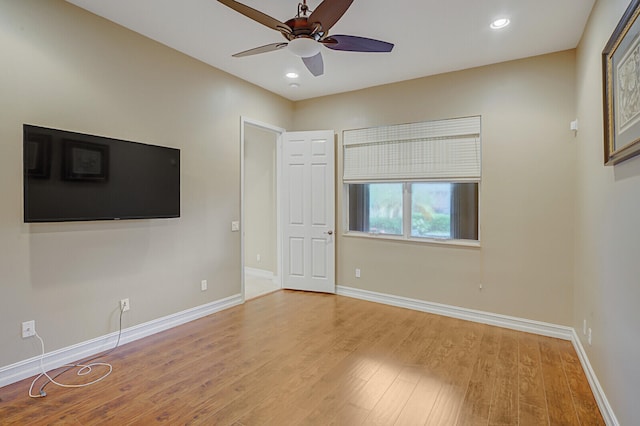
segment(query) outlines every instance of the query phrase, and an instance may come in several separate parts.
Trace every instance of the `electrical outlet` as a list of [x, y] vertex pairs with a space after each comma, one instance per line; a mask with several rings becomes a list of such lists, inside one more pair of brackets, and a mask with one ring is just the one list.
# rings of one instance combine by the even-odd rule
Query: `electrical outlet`
[[360, 278], [361, 274], [361, 270], [358, 268], [356, 268], [355, 271], [355, 276], [356, 278]]
[[588, 330], [588, 344], [591, 345], [592, 343], [592, 330], [590, 327]]
[[259, 254], [257, 254], [256, 258], [257, 256], [257, 262], [261, 262], [261, 255]]
[[122, 312], [125, 312], [130, 310], [130, 303], [128, 298], [124, 298], [126, 299], [121, 299], [120, 304], [120, 308]]
[[208, 288], [208, 284], [207, 280], [201, 280], [201, 291], [206, 291]]
[[31, 321], [27, 321], [22, 323], [22, 336], [23, 338], [27, 338], [35, 335], [35, 322], [36, 321], [32, 320]]

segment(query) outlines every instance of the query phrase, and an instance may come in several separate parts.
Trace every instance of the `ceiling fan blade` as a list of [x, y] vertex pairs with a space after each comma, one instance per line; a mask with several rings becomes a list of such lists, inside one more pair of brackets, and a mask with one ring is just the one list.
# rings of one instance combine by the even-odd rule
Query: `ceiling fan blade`
[[234, 57], [242, 57], [254, 55], [273, 51], [281, 49], [287, 46], [289, 44], [285, 42], [280, 42], [278, 43], [274, 43], [262, 46], [244, 51], [231, 55]]
[[288, 34], [292, 34], [292, 29], [286, 24], [274, 18], [259, 11], [234, 0], [217, 0], [221, 3], [255, 21], [260, 23], [272, 29]]
[[321, 24], [322, 28], [325, 33], [340, 19], [350, 6], [354, 0], [325, 0], [318, 5], [308, 18], [308, 22], [313, 23], [319, 22]]
[[389, 52], [393, 49], [394, 44], [383, 41], [356, 36], [344, 35], [334, 35], [319, 41], [322, 43], [328, 48], [333, 50], [362, 52]]
[[317, 77], [323, 74], [324, 70], [324, 66], [322, 57], [320, 52], [314, 56], [310, 57], [303, 57], [302, 59], [305, 65], [312, 74]]

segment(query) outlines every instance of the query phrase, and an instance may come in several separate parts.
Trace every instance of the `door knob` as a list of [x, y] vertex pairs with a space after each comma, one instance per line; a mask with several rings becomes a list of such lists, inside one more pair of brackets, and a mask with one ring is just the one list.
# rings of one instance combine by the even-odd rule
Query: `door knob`
[[332, 230], [328, 230], [330, 231], [326, 232], [326, 234], [331, 235], [333, 234], [333, 231]]

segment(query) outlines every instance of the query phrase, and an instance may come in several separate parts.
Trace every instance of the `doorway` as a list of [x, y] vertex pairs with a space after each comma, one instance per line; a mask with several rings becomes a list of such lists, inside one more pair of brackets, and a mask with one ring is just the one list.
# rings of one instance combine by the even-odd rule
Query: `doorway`
[[331, 293], [335, 293], [335, 182], [334, 163], [335, 138], [333, 130], [300, 132], [287, 132], [283, 129], [243, 117], [241, 123], [241, 285], [243, 301], [283, 288]]
[[278, 185], [279, 181], [278, 170], [279, 144], [280, 138], [284, 130], [267, 124], [244, 118], [241, 123], [242, 157], [242, 207], [241, 216], [243, 269], [242, 274], [242, 292], [244, 301], [281, 289], [280, 258], [279, 203]]

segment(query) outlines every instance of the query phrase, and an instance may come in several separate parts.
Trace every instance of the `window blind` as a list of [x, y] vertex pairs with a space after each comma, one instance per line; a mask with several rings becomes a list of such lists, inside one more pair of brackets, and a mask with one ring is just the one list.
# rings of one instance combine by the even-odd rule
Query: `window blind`
[[470, 117], [343, 131], [344, 154], [343, 159], [343, 179], [345, 183], [361, 181], [416, 180], [479, 180], [481, 176], [481, 121], [479, 116]]

